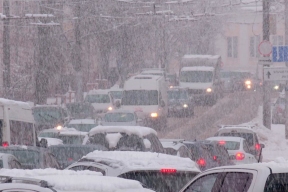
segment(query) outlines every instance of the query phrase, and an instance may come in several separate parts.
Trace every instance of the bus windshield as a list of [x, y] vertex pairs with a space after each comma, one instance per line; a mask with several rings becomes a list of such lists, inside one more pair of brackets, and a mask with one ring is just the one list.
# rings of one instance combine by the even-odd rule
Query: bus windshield
[[124, 91], [124, 95], [122, 99], [122, 105], [158, 105], [158, 91], [156, 90], [133, 90], [129, 91]]

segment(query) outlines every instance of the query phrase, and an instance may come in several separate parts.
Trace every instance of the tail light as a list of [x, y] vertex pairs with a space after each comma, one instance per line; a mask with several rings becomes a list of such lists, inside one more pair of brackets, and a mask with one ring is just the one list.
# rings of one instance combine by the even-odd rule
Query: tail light
[[217, 161], [217, 156], [213, 156], [213, 160], [216, 161]]
[[226, 141], [219, 141], [218, 143], [221, 145], [225, 145], [226, 143]]
[[256, 144], [255, 147], [256, 150], [260, 150], [261, 149], [261, 145], [260, 144]]
[[197, 164], [202, 167], [206, 166], [206, 162], [205, 159], [201, 158], [197, 161]]
[[236, 152], [235, 159], [238, 160], [243, 160], [245, 158], [245, 154], [240, 152], [238, 152], [237, 154]]
[[2, 143], [2, 147], [8, 147], [9, 145], [10, 144], [6, 141], [5, 141], [3, 142]]
[[163, 173], [176, 173], [177, 171], [178, 170], [174, 169], [164, 168], [166, 169], [161, 169], [160, 172]]
[[73, 161], [73, 158], [69, 158], [66, 160], [70, 161]]

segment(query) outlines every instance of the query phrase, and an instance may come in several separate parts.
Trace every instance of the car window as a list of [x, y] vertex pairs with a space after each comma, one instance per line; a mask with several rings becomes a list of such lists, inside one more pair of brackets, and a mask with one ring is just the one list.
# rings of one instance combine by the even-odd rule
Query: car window
[[189, 149], [192, 156], [192, 160], [195, 161], [199, 159], [199, 152], [197, 146], [193, 145], [195, 144], [190, 144], [186, 143], [185, 144], [188, 148]]
[[181, 148], [180, 146], [179, 153], [180, 153], [180, 157], [189, 158], [191, 158], [191, 156], [188, 150], [187, 151], [187, 147], [186, 149], [183, 145]]
[[186, 188], [184, 192], [212, 192], [213, 187], [216, 182], [217, 176], [218, 178], [218, 173], [214, 173], [214, 174], [205, 175], [205, 176], [199, 178], [195, 181], [188, 187]]
[[270, 174], [267, 179], [264, 190], [264, 192], [284, 192], [288, 191], [288, 173], [280, 173], [276, 174]]
[[46, 168], [58, 168], [60, 167], [54, 156], [55, 155], [53, 155], [49, 153], [44, 153], [45, 165]]
[[249, 147], [254, 146], [254, 140], [253, 133], [236, 132], [224, 132], [226, 133], [221, 133], [220, 136], [226, 136], [239, 137], [244, 138], [247, 142], [249, 146]]
[[253, 178], [253, 174], [252, 173], [234, 172], [228, 172], [225, 177], [220, 191], [223, 192], [246, 192], [248, 191], [251, 184]]
[[153, 152], [162, 152], [160, 153], [164, 152], [163, 147], [161, 143], [158, 138], [154, 135], [152, 134], [150, 134], [146, 136], [146, 140], [147, 139], [150, 141], [151, 145], [150, 151]]
[[68, 169], [70, 170], [79, 171], [83, 170], [87, 170], [88, 168], [88, 166], [80, 165], [79, 166], [75, 166]]
[[91, 166], [88, 168], [88, 170], [96, 172], [101, 172], [103, 175], [104, 177], [106, 173], [105, 174], [105, 170], [102, 169], [97, 167]]
[[247, 153], [251, 153], [248, 146], [246, 141], [243, 141], [243, 150]]
[[13, 159], [11, 160], [9, 160], [8, 164], [11, 169], [21, 169], [21, 164], [17, 161]]

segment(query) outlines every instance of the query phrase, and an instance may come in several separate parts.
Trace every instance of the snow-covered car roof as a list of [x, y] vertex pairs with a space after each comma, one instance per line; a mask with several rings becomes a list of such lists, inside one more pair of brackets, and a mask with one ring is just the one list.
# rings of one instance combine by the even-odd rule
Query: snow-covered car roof
[[71, 120], [68, 124], [71, 124], [69, 125], [74, 124], [96, 124], [95, 120], [93, 119], [75, 119]]
[[79, 131], [74, 128], [61, 127], [63, 128], [59, 129], [55, 128], [49, 129], [45, 129], [40, 132], [61, 132], [59, 133], [66, 132], [77, 132], [75, 133], [79, 132], [81, 131]]
[[222, 125], [220, 129], [218, 131], [224, 130], [228, 130], [232, 129], [233, 131], [233, 129], [242, 130], [253, 132], [255, 131], [251, 128], [255, 127], [251, 125]]
[[84, 136], [88, 135], [88, 132], [76, 131], [63, 131], [62, 133], [61, 131], [59, 135], [65, 135], [70, 136], [68, 135], [73, 136], [81, 136], [79, 135]]
[[52, 186], [55, 190], [63, 192], [65, 191], [74, 192], [86, 192], [90, 191], [97, 192], [116, 192], [119, 190], [127, 191], [125, 190], [132, 190], [137, 191], [143, 189], [142, 185], [138, 181], [130, 180], [114, 177], [102, 176], [102, 174], [98, 172], [90, 171], [77, 171], [67, 170], [45, 169], [23, 170], [15, 169], [11, 170], [7, 169], [0, 169], [0, 175], [3, 176], [17, 177], [28, 178], [38, 179], [40, 183], [40, 181], [47, 181], [48, 185]]
[[214, 67], [204, 66], [196, 66], [194, 67], [184, 67], [180, 70], [183, 71], [193, 71], [191, 70], [196, 71], [213, 71], [216, 69]]
[[157, 133], [154, 129], [146, 127], [138, 126], [98, 126], [90, 130], [88, 135], [91, 136], [100, 133], [125, 133], [129, 135], [133, 134], [138, 136], [142, 138], [150, 134], [158, 135], [157, 134]]
[[94, 90], [90, 90], [87, 94], [88, 95], [103, 94], [110, 94], [108, 93], [112, 90], [106, 89], [98, 89], [96, 90], [95, 88]]
[[41, 139], [46, 139], [47, 141], [47, 143], [48, 147], [54, 145], [62, 145], [63, 143], [64, 142], [60, 139], [56, 138], [42, 137], [38, 137], [38, 140], [41, 141]]
[[182, 139], [182, 140], [180, 139], [176, 140], [178, 139], [172, 140], [174, 139], [160, 139], [160, 141], [163, 147], [166, 148], [171, 148], [177, 151], [178, 151], [180, 147], [185, 146], [186, 148], [186, 145], [181, 142], [185, 141]]
[[176, 156], [169, 155], [160, 153], [128, 151], [95, 151], [88, 154], [82, 158], [83, 160], [87, 159], [103, 163], [104, 161], [106, 165], [116, 169], [137, 170], [160, 170], [164, 168], [171, 168], [176, 169], [180, 171], [187, 171], [200, 172], [198, 166], [195, 162], [188, 158], [183, 158]]
[[215, 141], [228, 141], [243, 142], [241, 141], [246, 140], [240, 137], [230, 137], [226, 136], [228, 137], [224, 136], [226, 137], [211, 137], [206, 139], [206, 140]]

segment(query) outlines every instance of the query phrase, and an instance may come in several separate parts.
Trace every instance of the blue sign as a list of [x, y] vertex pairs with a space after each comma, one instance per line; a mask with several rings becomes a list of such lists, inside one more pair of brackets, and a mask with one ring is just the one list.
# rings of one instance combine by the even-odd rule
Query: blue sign
[[277, 46], [273, 47], [272, 56], [272, 61], [275, 62], [288, 62], [288, 46], [278, 46], [276, 47]]

